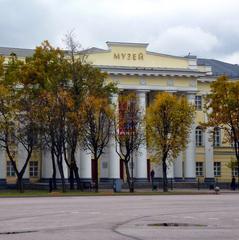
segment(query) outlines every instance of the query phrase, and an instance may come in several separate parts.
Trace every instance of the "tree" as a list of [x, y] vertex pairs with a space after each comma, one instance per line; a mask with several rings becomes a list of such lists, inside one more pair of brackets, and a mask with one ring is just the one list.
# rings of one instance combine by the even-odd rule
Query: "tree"
[[[5, 71], [4, 76], [0, 84], [0, 100], [1, 104], [0, 109], [0, 144], [2, 148], [6, 150], [7, 155], [13, 167], [17, 177], [17, 184], [20, 192], [24, 191], [22, 180], [33, 151], [37, 144], [35, 137], [38, 132], [38, 127], [34, 121], [34, 114], [35, 98], [32, 89], [32, 83], [25, 81], [24, 72], [25, 63], [17, 59], [16, 56], [12, 56], [9, 61]], [[16, 162], [15, 156], [20, 147], [23, 147], [26, 153], [23, 160], [23, 166], [19, 167]]]
[[161, 93], [163, 94], [158, 94], [152, 104], [148, 107], [146, 116], [147, 128], [147, 137], [149, 145], [155, 158], [162, 163], [163, 171], [163, 190], [168, 192], [167, 169], [168, 161], [173, 161], [178, 155], [182, 151], [186, 148], [187, 141], [190, 130], [192, 124], [194, 113], [195, 112], [194, 107], [190, 105], [184, 97], [180, 97], [169, 93]]
[[[119, 100], [119, 108], [118, 115], [115, 122], [115, 136], [117, 144], [116, 147], [116, 151], [119, 156], [123, 161], [125, 166], [126, 172], [127, 182], [130, 192], [134, 192], [133, 175], [133, 158], [134, 153], [138, 150], [141, 145], [145, 143], [145, 136], [143, 122], [144, 116], [141, 115], [141, 110], [139, 107], [136, 95], [133, 93], [125, 95], [120, 95]], [[131, 172], [130, 174], [129, 162], [131, 161]]]
[[234, 82], [229, 80], [226, 76], [220, 76], [216, 81], [211, 84], [211, 93], [205, 98], [206, 102], [205, 106], [207, 110], [208, 118], [208, 126], [213, 126], [213, 127], [217, 126], [225, 132], [225, 140], [233, 146], [235, 154], [238, 171], [238, 184], [239, 182], [239, 82], [237, 81]]
[[81, 132], [82, 140], [82, 145], [84, 149], [92, 153], [95, 163], [96, 168], [95, 191], [98, 192], [98, 161], [101, 156], [104, 152], [104, 150], [107, 145], [109, 141], [112, 130], [114, 115], [114, 111], [113, 111], [108, 98], [103, 98], [92, 96], [88, 96], [85, 101], [81, 111], [82, 115], [82, 134]]

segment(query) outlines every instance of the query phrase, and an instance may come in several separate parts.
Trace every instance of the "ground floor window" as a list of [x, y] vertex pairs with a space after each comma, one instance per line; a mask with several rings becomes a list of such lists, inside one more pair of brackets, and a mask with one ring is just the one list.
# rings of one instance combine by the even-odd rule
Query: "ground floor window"
[[232, 167], [232, 176], [238, 176], [238, 167], [234, 167], [233, 169]]
[[214, 176], [216, 177], [221, 176], [221, 162], [214, 162]]
[[7, 161], [7, 175], [8, 177], [12, 177], [15, 176], [15, 171], [13, 166], [11, 162], [12, 161]]
[[29, 173], [30, 177], [37, 177], [38, 175], [38, 161], [31, 161], [30, 164], [29, 169]]
[[203, 166], [203, 162], [196, 162], [196, 176], [199, 177], [204, 175]]

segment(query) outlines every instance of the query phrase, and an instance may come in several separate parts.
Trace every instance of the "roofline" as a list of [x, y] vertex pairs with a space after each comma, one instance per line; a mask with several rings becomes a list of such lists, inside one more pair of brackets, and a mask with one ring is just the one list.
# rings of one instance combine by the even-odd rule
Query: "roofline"
[[108, 47], [115, 46], [125, 46], [136, 47], [140, 47], [147, 48], [149, 44], [147, 43], [141, 43], [125, 42], [117, 42], [107, 41], [106, 43]]

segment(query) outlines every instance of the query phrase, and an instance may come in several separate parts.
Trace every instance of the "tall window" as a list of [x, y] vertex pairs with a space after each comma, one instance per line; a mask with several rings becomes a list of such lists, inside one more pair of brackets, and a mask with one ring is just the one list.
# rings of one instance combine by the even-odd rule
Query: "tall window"
[[10, 177], [14, 177], [15, 176], [15, 172], [12, 164], [11, 161], [7, 161], [7, 176]]
[[237, 177], [238, 175], [238, 168], [236, 166], [232, 168], [232, 176], [233, 176]]
[[31, 161], [30, 164], [29, 169], [29, 173], [30, 177], [37, 177], [38, 175], [38, 162], [36, 161]]
[[221, 131], [219, 127], [215, 127], [214, 130], [214, 146], [218, 147], [219, 146], [221, 145]]
[[221, 162], [214, 162], [214, 176], [217, 177], [221, 176]]
[[199, 127], [197, 127], [196, 130], [195, 134], [196, 140], [196, 146], [203, 146], [203, 130]]
[[195, 104], [196, 110], [202, 110], [202, 96], [195, 96]]
[[197, 177], [204, 176], [203, 163], [204, 162], [196, 162], [196, 175]]

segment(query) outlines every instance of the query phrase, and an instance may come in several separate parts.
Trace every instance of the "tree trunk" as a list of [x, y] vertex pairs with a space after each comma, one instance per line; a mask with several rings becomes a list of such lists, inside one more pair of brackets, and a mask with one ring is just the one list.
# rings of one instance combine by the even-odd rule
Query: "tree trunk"
[[74, 174], [73, 167], [73, 163], [71, 163], [70, 166], [70, 173], [69, 178], [70, 186], [70, 190], [74, 190]]
[[134, 190], [132, 184], [132, 180], [131, 182], [132, 178], [131, 180], [132, 176], [131, 178], [130, 173], [128, 162], [129, 161], [124, 160], [126, 173], [127, 182], [129, 190], [129, 192], [133, 192]]
[[61, 179], [62, 187], [62, 192], [66, 192], [66, 188], [65, 183], [64, 173], [62, 163], [62, 156], [58, 156], [60, 157], [57, 157], [57, 162], [60, 175]]
[[164, 192], [168, 192], [168, 187], [167, 172], [167, 166], [166, 159], [164, 156], [162, 163], [163, 161], [163, 190]]
[[95, 158], [96, 164], [96, 173], [95, 186], [95, 192], [98, 192], [99, 191], [99, 187], [98, 174], [98, 160], [99, 159]]
[[24, 188], [22, 178], [22, 176], [17, 176], [17, 188], [20, 193], [23, 193], [24, 192]]
[[52, 186], [53, 190], [57, 190], [56, 177], [56, 169], [55, 158], [53, 149], [51, 150], [52, 164]]
[[80, 178], [78, 168], [76, 164], [76, 162], [73, 163], [73, 168], [75, 179], [77, 186], [77, 190], [80, 190], [81, 189]]

